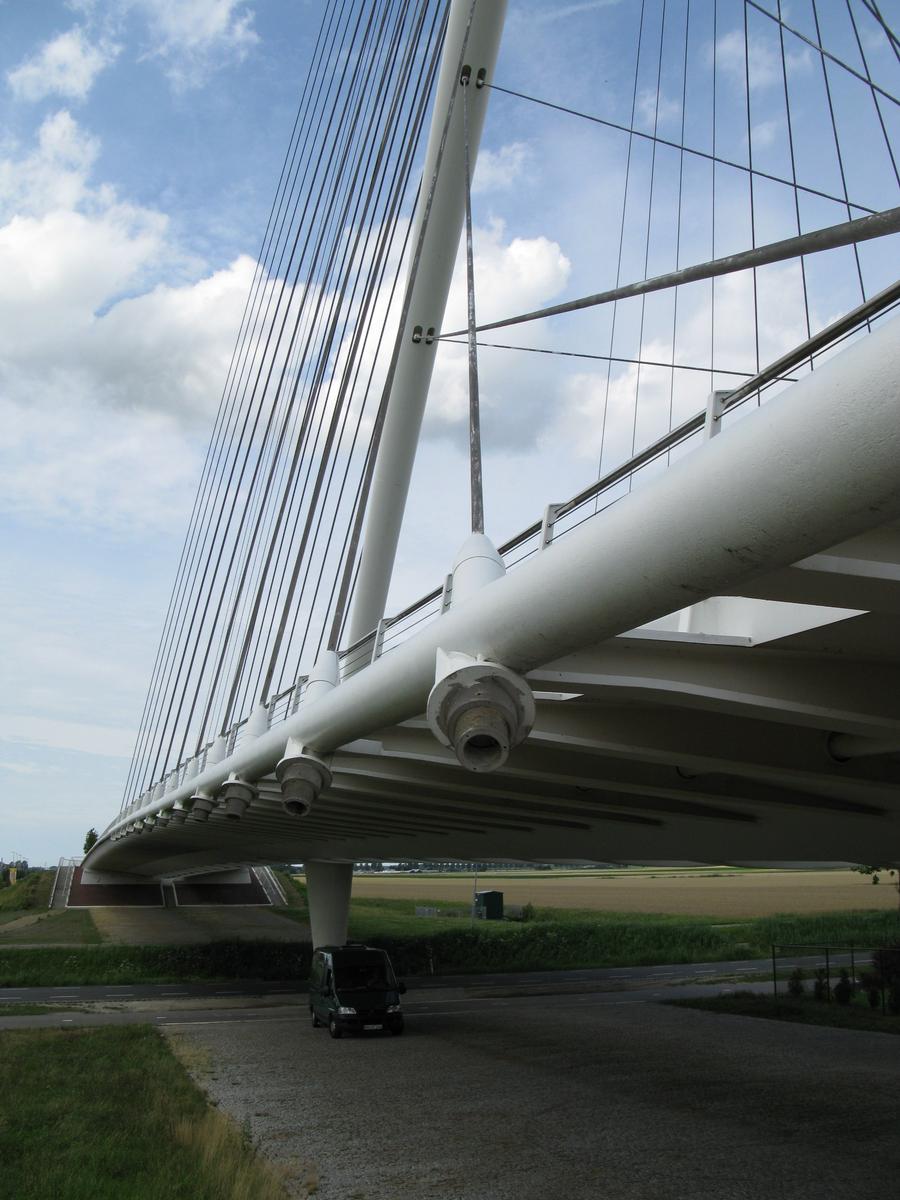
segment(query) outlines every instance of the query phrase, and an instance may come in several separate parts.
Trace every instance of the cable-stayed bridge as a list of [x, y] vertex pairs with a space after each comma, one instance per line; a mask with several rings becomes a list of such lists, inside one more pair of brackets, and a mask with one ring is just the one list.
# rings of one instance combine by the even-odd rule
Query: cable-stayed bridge
[[[761, 862], [896, 859], [900, 820], [900, 327], [897, 323], [899, 45], [880, 6], [863, 0], [788, 15], [754, 0], [628, 5], [629, 89], [619, 107], [592, 110], [504, 85], [495, 76], [506, 6], [494, 0], [326, 6], [178, 568], [121, 808], [84, 864], [94, 877], [179, 876], [243, 864], [306, 860], [316, 941], [343, 937], [352, 861], [375, 858]], [[479, 274], [472, 215], [472, 181], [489, 99], [599, 129], [622, 153], [597, 215], [612, 256], [591, 268], [600, 291], [479, 322]], [[585, 395], [583, 439], [598, 449], [593, 479], [573, 476], [568, 494], [541, 495], [527, 478], [518, 487], [523, 529], [497, 546], [491, 539], [491, 419], [484, 361], [495, 351], [586, 368], [568, 381]], [[440, 354], [455, 354], [467, 399], [470, 533], [447, 537], [445, 575], [428, 595], [392, 614], [386, 608], [429, 388]], [[445, 310], [460, 241], [466, 248], [466, 321], [448, 330]], [[533, 329], [573, 331], [567, 347], [531, 344]], [[526, 419], [541, 395], [505, 409], [507, 420]]]

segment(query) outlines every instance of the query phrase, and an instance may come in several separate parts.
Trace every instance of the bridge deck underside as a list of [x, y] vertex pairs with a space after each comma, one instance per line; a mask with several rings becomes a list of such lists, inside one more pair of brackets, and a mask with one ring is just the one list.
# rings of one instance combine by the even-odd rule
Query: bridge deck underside
[[655, 626], [630, 632], [530, 672], [539, 711], [532, 735], [491, 775], [471, 775], [435, 740], [422, 715], [343, 747], [332, 757], [333, 783], [304, 819], [285, 814], [274, 776], [262, 779], [258, 798], [240, 821], [230, 821], [216, 811], [205, 824], [170, 825], [126, 840], [116, 847], [116, 869], [147, 874], [180, 873], [233, 863], [334, 859], [423, 858], [637, 861], [878, 861], [897, 857], [900, 840], [900, 753], [881, 753], [838, 762], [828, 749], [831, 734], [850, 734], [900, 746], [900, 522], [894, 522], [758, 580], [740, 593], [751, 603], [721, 597]]

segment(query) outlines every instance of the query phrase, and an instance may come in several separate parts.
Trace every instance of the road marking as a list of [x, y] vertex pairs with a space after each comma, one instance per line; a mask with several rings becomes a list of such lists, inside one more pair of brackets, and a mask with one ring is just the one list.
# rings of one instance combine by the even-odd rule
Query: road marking
[[236, 1023], [243, 1023], [249, 1020], [261, 1020], [280, 1021], [289, 1020], [296, 1023], [296, 1016], [288, 1017], [270, 1017], [266, 1015], [249, 1013], [239, 1017], [192, 1021], [173, 1020], [165, 1018], [159, 1018], [164, 1024], [175, 1026], [216, 1025]]
[[414, 1014], [417, 1019], [421, 1017], [427, 1017], [439, 1015], [460, 1015], [457, 1010], [432, 1010], [434, 1011], [422, 1012], [418, 1012]]

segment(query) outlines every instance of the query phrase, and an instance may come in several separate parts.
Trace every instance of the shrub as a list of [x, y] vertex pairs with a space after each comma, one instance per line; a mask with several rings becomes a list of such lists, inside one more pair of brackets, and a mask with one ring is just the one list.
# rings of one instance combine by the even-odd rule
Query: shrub
[[872, 959], [872, 967], [877, 974], [881, 983], [888, 987], [896, 982], [900, 982], [900, 945], [896, 941], [874, 952]]
[[794, 969], [789, 978], [787, 988], [789, 996], [793, 998], [801, 998], [805, 993], [803, 974], [799, 967]]
[[860, 976], [860, 982], [861, 986], [865, 992], [869, 1006], [873, 1009], [877, 1008], [880, 1004], [881, 997], [880, 978], [876, 972], [870, 971], [863, 971]]
[[853, 993], [853, 986], [848, 971], [843, 967], [840, 972], [840, 977], [833, 989], [833, 995], [837, 1003], [844, 1005], [849, 1004]]
[[813, 987], [813, 995], [815, 1000], [820, 1001], [827, 1001], [828, 997], [828, 988], [824, 969], [820, 968], [816, 972]]

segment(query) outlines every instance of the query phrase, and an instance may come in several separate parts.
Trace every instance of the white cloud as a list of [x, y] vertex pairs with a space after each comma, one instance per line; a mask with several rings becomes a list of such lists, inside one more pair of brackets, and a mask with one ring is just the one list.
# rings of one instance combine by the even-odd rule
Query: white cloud
[[754, 124], [752, 130], [753, 147], [757, 150], [767, 148], [773, 144], [785, 124], [781, 121], [770, 119]]
[[85, 723], [6, 713], [4, 717], [4, 742], [15, 744], [26, 744], [112, 757], [131, 758], [135, 735], [134, 731]]
[[141, 529], [147, 537], [160, 528], [180, 532], [199, 471], [199, 455], [176, 420], [163, 414], [128, 413], [111, 420], [108, 411], [84, 403], [30, 406], [0, 400], [0, 421], [4, 426], [0, 441], [0, 507], [7, 511], [69, 525]]
[[569, 17], [595, 11], [601, 9], [614, 6], [621, 0], [582, 0], [582, 2], [565, 5], [553, 5], [545, 11], [539, 11], [534, 14], [535, 21], [542, 24], [559, 21]]
[[0, 413], [0, 501], [8, 510], [96, 526], [179, 526], [198, 471], [197, 453], [219, 400], [254, 269], [252, 260], [243, 256], [224, 269], [192, 282], [157, 282], [165, 274], [183, 274], [189, 266], [169, 239], [167, 218], [162, 213], [122, 202], [112, 188], [92, 185], [90, 175], [99, 147], [65, 111], [45, 120], [35, 149], [21, 158], [0, 160]]
[[253, 12], [237, 0], [119, 0], [121, 8], [139, 12], [146, 21], [151, 40], [148, 56], [160, 58], [165, 64], [167, 74], [177, 88], [184, 89], [200, 86], [213, 70], [226, 64], [242, 61], [260, 39], [253, 28]]
[[[563, 383], [557, 417], [543, 438], [547, 447], [570, 446], [579, 458], [598, 464], [602, 451], [604, 469], [615, 467], [670, 428], [670, 403], [678, 402], [679, 386], [672, 392], [672, 371], [663, 367], [614, 364], [608, 376], [606, 367], [570, 375]], [[773, 360], [806, 337], [801, 271], [798, 264], [772, 266], [758, 275], [759, 346], [761, 365]], [[715, 317], [716, 365], [752, 374], [755, 368], [753, 281], [750, 271], [717, 280]], [[679, 321], [676, 355], [677, 361], [698, 366], [709, 359], [709, 308], [697, 302]], [[702, 410], [709, 390], [709, 375], [698, 373], [688, 382], [683, 417]], [[672, 361], [672, 341], [646, 340], [641, 357], [663, 363]], [[727, 375], [719, 374], [716, 386], [726, 386]], [[825, 322], [811, 314], [814, 329]]]
[[[536, 307], [557, 296], [569, 278], [571, 264], [558, 244], [543, 237], [506, 239], [504, 223], [496, 221], [486, 229], [475, 229], [474, 264], [477, 322], [483, 323]], [[534, 401], [541, 366], [530, 355], [484, 350], [479, 355], [479, 388], [487, 420], [491, 408], [506, 411], [509, 419], [497, 422], [492, 441], [496, 446], [499, 438], [511, 445], [536, 438], [538, 429], [523, 417], [523, 405]], [[434, 435], [462, 429], [468, 417], [468, 368], [466, 348], [449, 344], [443, 346], [436, 364], [428, 404], [425, 432]], [[444, 324], [446, 331], [461, 328], [466, 325], [466, 296], [465, 259], [460, 255], [453, 275]], [[516, 342], [516, 334], [509, 330], [499, 331], [496, 341]]]
[[503, 146], [498, 151], [480, 150], [473, 179], [472, 191], [476, 194], [507, 189], [520, 181], [531, 163], [533, 155], [526, 143], [514, 142]]
[[33, 763], [0, 761], [0, 771], [6, 771], [14, 774], [29, 775], [37, 775], [43, 773], [46, 768], [40, 765]]
[[96, 43], [89, 41], [83, 28], [77, 26], [45, 43], [35, 54], [7, 73], [7, 84], [18, 98], [35, 102], [53, 94], [74, 100], [85, 100], [99, 73], [114, 61], [121, 48], [111, 41], [104, 39]]
[[728, 73], [739, 86], [744, 87], [748, 68], [751, 88], [763, 89], [776, 85], [783, 86], [783, 70], [787, 71], [789, 79], [796, 72], [808, 70], [813, 62], [809, 48], [804, 47], [796, 51], [786, 49], [784, 65], [779, 54], [763, 39], [751, 36], [746, 48], [743, 31], [735, 29], [718, 39], [716, 46], [716, 59], [718, 66]]
[[651, 89], [642, 89], [636, 99], [636, 108], [637, 126], [648, 126], [652, 128], [658, 128], [672, 121], [681, 116], [681, 101], [667, 97], [664, 93]]
[[99, 143], [81, 130], [68, 112], [63, 110], [47, 118], [39, 129], [37, 146], [33, 152], [20, 158], [0, 159], [0, 221], [24, 214], [33, 216], [61, 209], [73, 209], [87, 199], [87, 178], [99, 150]]

